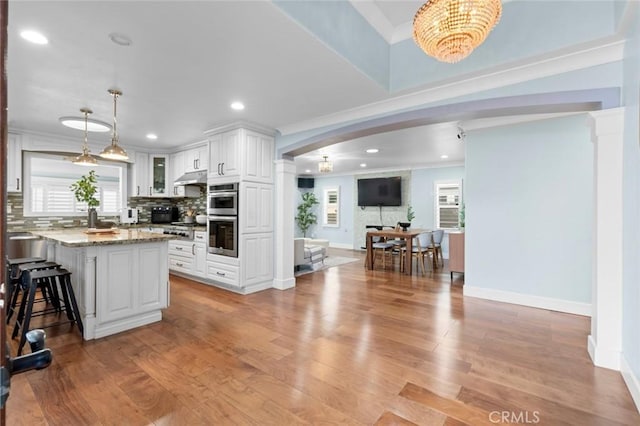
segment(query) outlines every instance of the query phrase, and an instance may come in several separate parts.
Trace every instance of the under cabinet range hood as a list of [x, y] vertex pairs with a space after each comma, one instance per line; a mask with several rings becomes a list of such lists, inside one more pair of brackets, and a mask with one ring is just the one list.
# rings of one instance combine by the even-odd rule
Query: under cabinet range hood
[[174, 182], [174, 186], [193, 185], [207, 185], [207, 171], [197, 171], [195, 172], [190, 172], [186, 173], [181, 176]]

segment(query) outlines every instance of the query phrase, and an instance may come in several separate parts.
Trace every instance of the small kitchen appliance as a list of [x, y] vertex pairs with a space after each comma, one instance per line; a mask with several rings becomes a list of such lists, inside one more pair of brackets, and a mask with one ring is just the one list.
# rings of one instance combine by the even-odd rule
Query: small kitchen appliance
[[122, 224], [134, 224], [138, 223], [138, 209], [136, 208], [131, 208], [127, 207], [127, 208], [122, 209], [120, 220], [121, 225]]
[[169, 223], [178, 221], [180, 215], [178, 207], [172, 207], [158, 206], [152, 208], [151, 215], [151, 223], [157, 224], [164, 223]]

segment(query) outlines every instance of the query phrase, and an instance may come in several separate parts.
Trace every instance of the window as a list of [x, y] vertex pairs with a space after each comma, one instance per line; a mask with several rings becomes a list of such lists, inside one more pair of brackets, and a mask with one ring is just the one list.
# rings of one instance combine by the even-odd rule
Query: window
[[438, 229], [450, 229], [459, 227], [459, 211], [462, 201], [462, 183], [459, 179], [458, 181], [445, 181], [435, 182], [435, 216], [436, 222], [435, 227]]
[[60, 155], [31, 152], [25, 152], [24, 159], [24, 212], [25, 216], [82, 216], [88, 211], [86, 203], [77, 202], [69, 186], [93, 169], [98, 177], [98, 192], [96, 196], [100, 202], [98, 213], [102, 215], [118, 215], [125, 204], [126, 190], [126, 164], [103, 161], [97, 165], [89, 167], [72, 164], [69, 159]]
[[333, 188], [324, 190], [323, 211], [323, 226], [332, 227], [339, 227], [339, 188]]

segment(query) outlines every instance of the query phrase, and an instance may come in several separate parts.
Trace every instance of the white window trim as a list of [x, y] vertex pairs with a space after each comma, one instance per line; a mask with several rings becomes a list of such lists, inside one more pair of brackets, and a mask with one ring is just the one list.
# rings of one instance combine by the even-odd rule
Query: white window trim
[[[434, 181], [433, 185], [434, 217], [434, 229], [439, 229], [438, 225], [440, 224], [439, 215], [439, 194], [438, 187], [445, 185], [458, 185], [460, 189], [459, 203], [457, 207], [458, 209], [464, 204], [463, 191], [463, 179], [453, 179], [451, 180], [438, 180]], [[455, 228], [445, 228], [445, 230], [451, 230]]]
[[[333, 187], [331, 188], [325, 188], [323, 194], [323, 226], [325, 227], [338, 228], [340, 225], [340, 187]], [[328, 202], [329, 198], [329, 192], [336, 192], [337, 197], [336, 210], [336, 224], [329, 224], [327, 219], [328, 213], [328, 207], [330, 206]]]
[[[62, 153], [58, 154], [52, 154], [33, 151], [23, 151], [23, 179], [24, 183], [23, 190], [23, 217], [80, 217], [87, 213], [79, 212], [33, 212], [31, 209], [31, 163], [30, 159], [33, 157], [41, 158], [62, 159], [70, 156]], [[123, 209], [127, 204], [127, 164], [117, 162], [98, 160], [98, 165], [106, 165], [120, 167], [122, 168], [121, 191], [121, 202], [120, 204]], [[103, 212], [98, 209], [99, 215], [104, 216], [118, 216], [121, 212]], [[87, 173], [91, 168], [87, 167]]]

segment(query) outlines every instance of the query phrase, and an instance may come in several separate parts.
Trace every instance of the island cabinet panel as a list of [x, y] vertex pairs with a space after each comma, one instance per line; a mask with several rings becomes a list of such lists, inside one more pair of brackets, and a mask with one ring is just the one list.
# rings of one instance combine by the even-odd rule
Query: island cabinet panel
[[[104, 253], [101, 259], [98, 259], [97, 271], [98, 275], [97, 290], [99, 303], [96, 314], [98, 322], [107, 322], [131, 316], [136, 312], [136, 287], [132, 281], [137, 281], [137, 266], [134, 258], [136, 253], [131, 251], [129, 247], [117, 246], [103, 249]], [[100, 280], [101, 275], [107, 279]]]
[[165, 308], [168, 306], [167, 299], [168, 292], [166, 286], [159, 283], [168, 283], [168, 273], [167, 269], [161, 269], [158, 260], [162, 253], [161, 247], [158, 245], [140, 247], [138, 259], [138, 282], [139, 286], [138, 293], [138, 312], [146, 312]]

